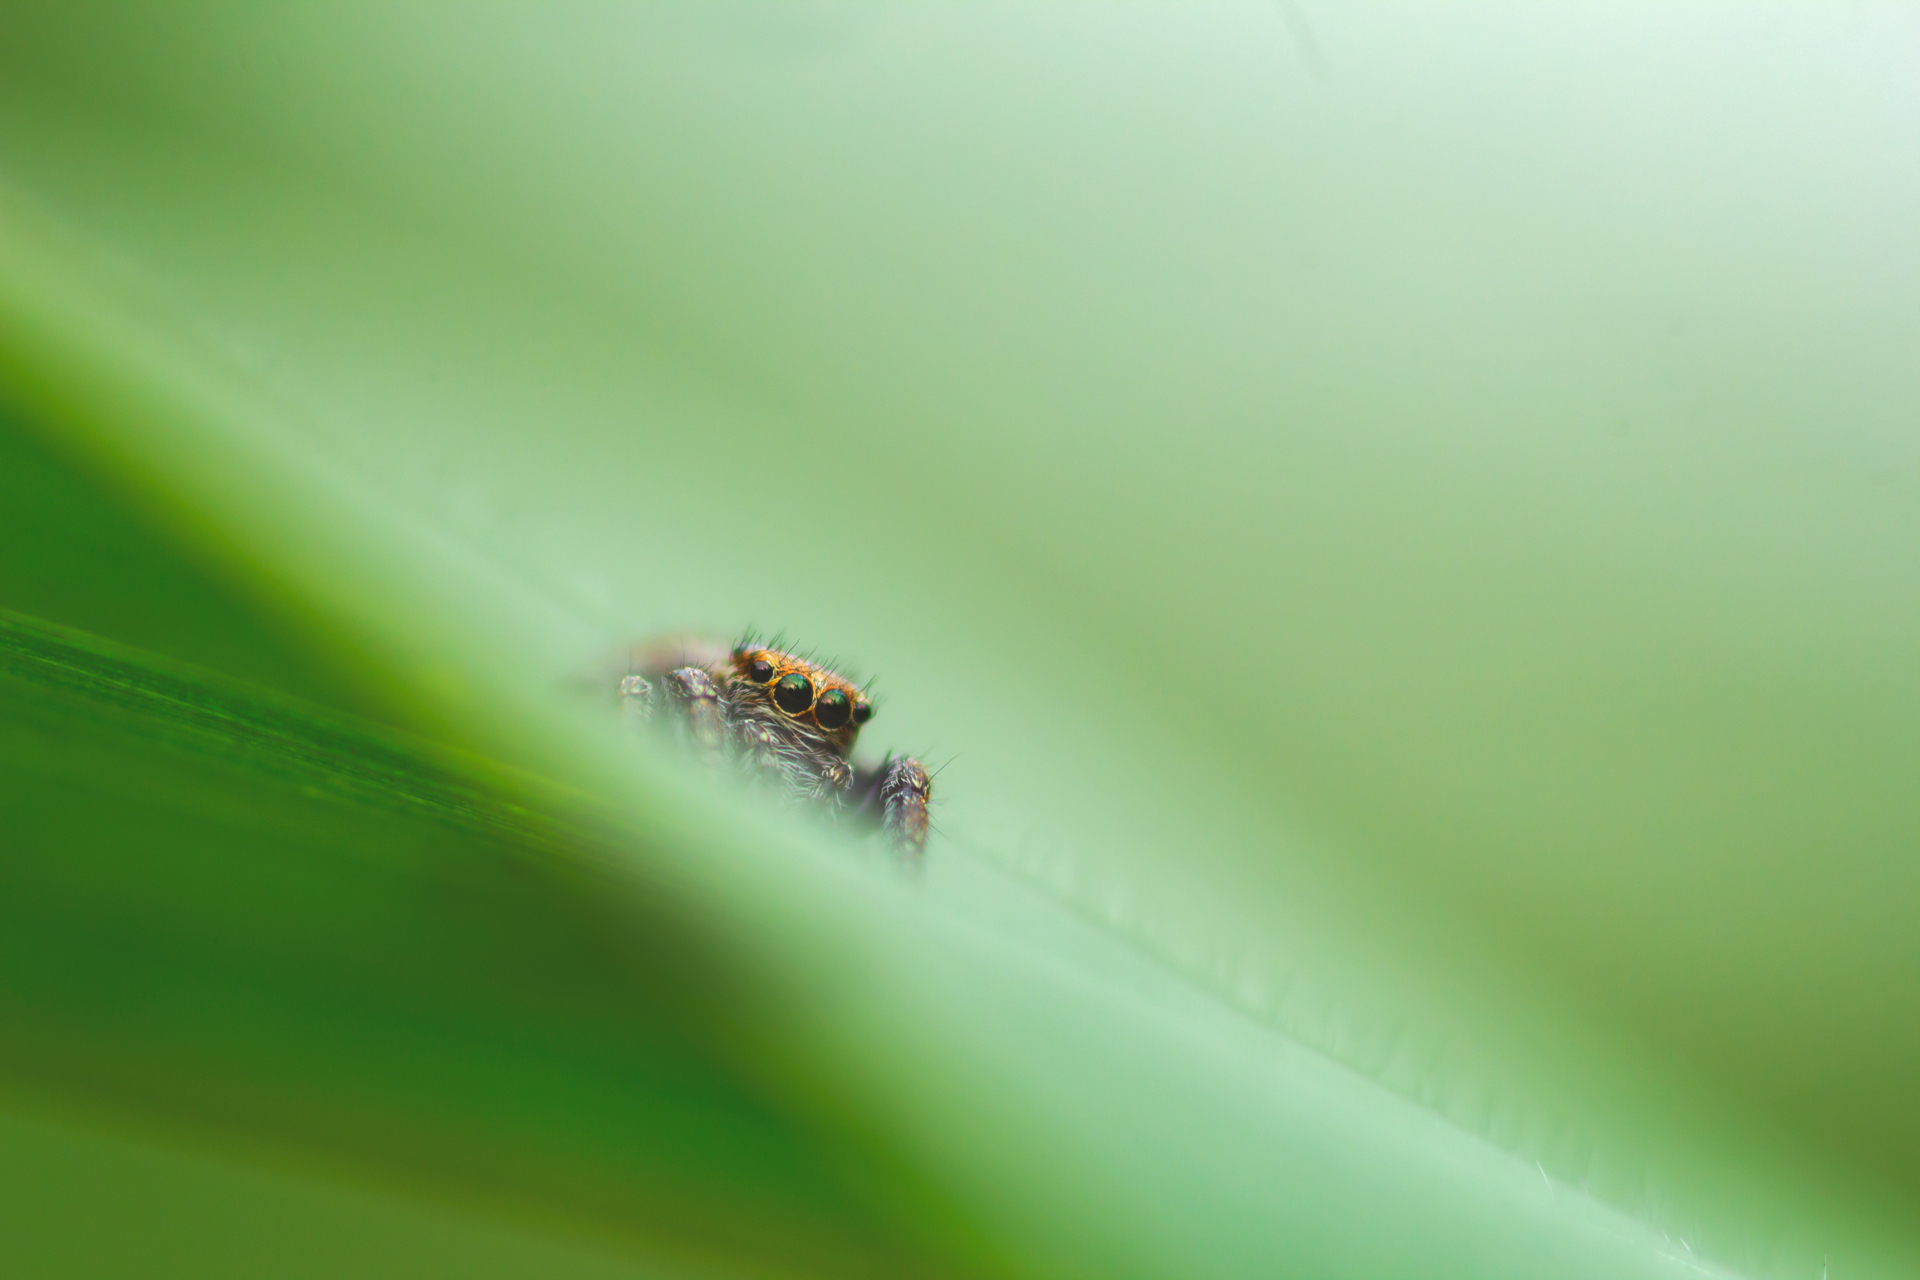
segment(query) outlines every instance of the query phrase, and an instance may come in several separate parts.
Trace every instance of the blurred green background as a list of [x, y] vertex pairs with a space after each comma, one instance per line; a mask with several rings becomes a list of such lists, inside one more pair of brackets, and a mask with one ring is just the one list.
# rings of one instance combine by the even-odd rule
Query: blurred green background
[[[296, 1251], [317, 1272], [649, 1267], [671, 1274], [1910, 1275], [1920, 1260], [1920, 360], [1920, 22], [1896, 5], [1317, 6], [1248, 5], [11, 5], [0, 17], [0, 596], [8, 637], [6, 1179], [48, 1202], [3, 1227], [47, 1272], [257, 1269]], [[876, 677], [883, 706], [864, 743], [945, 764], [927, 874], [912, 881], [619, 743], [567, 687], [605, 651], [653, 631], [782, 628]], [[252, 1214], [285, 1225], [230, 1239], [216, 1224]]]

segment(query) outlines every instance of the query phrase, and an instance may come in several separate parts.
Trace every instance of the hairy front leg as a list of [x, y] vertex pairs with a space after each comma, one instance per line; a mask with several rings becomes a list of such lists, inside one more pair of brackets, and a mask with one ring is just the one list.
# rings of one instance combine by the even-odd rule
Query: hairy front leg
[[880, 827], [889, 842], [896, 850], [917, 857], [923, 854], [930, 825], [931, 779], [923, 765], [913, 757], [890, 758], [876, 769], [860, 771], [853, 788], [852, 807]]
[[684, 667], [667, 672], [660, 680], [666, 703], [678, 714], [691, 745], [702, 760], [712, 765], [719, 765], [725, 757], [727, 727], [719, 690], [709, 672], [693, 667]]
[[623, 678], [618, 686], [622, 723], [633, 728], [651, 719], [654, 711], [655, 693], [654, 685], [641, 675], [631, 674]]
[[622, 721], [633, 725], [667, 716], [703, 760], [716, 765], [724, 757], [726, 745], [726, 724], [719, 691], [708, 672], [689, 667], [658, 674], [653, 681], [640, 674], [628, 674], [619, 684]]

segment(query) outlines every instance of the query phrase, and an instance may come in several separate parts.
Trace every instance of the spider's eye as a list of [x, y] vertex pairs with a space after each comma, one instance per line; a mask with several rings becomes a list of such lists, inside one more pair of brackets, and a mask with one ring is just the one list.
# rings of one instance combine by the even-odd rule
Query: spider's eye
[[873, 705], [862, 699], [854, 705], [852, 716], [855, 723], [863, 725], [873, 717]]
[[748, 678], [756, 683], [765, 684], [773, 679], [774, 671], [773, 665], [763, 657], [757, 657], [748, 664]]
[[773, 700], [780, 709], [790, 715], [797, 716], [807, 711], [813, 702], [813, 688], [806, 676], [795, 673], [782, 677], [774, 686]]
[[823, 729], [836, 730], [846, 725], [851, 717], [852, 711], [849, 699], [845, 693], [835, 688], [821, 693], [815, 705], [814, 710], [816, 723]]

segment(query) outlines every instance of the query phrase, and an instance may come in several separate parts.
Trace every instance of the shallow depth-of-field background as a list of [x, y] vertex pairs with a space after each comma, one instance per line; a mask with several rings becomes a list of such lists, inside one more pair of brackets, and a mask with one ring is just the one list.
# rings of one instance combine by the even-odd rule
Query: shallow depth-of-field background
[[[1899, 1276], [1920, 1260], [1920, 164], [1920, 21], [1899, 5], [1320, 6], [1316, 4], [19, 5], [0, 17], [0, 1248], [31, 1274]], [[783, 630], [877, 681], [865, 751], [909, 750], [944, 768], [925, 869], [784, 818], [619, 735], [577, 677], [639, 635]]]

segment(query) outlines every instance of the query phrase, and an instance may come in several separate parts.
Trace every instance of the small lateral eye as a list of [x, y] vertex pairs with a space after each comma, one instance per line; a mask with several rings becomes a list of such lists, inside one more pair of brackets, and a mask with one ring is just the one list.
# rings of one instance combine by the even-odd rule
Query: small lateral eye
[[845, 693], [835, 688], [821, 693], [814, 706], [815, 721], [822, 729], [836, 730], [846, 725], [853, 714], [850, 701]]
[[871, 719], [874, 711], [872, 704], [862, 699], [854, 704], [852, 715], [853, 721], [857, 724], [863, 725]]
[[756, 657], [748, 665], [748, 678], [756, 683], [765, 684], [773, 679], [774, 671], [773, 665], [763, 657]]
[[794, 673], [782, 677], [774, 686], [773, 698], [777, 706], [789, 715], [797, 716], [806, 712], [813, 703], [813, 687], [805, 675]]

